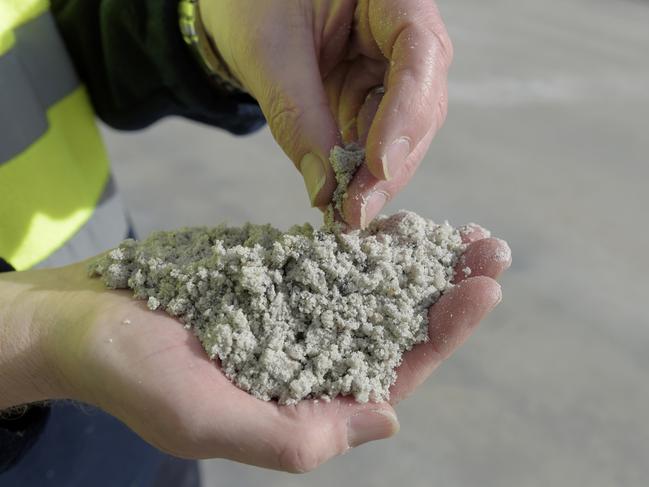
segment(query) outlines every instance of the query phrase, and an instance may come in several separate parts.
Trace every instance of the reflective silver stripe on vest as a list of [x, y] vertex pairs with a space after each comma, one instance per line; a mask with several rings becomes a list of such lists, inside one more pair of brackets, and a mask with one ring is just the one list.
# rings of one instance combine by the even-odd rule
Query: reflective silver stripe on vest
[[80, 86], [79, 81], [50, 11], [28, 22], [15, 30], [15, 43], [10, 50], [0, 57], [0, 165], [9, 161], [26, 149], [44, 134], [48, 126], [46, 115], [47, 109]]
[[129, 230], [129, 225], [125, 215], [125, 210], [112, 177], [108, 182], [90, 220], [61, 248], [44, 260], [35, 266], [35, 268], [46, 268], [63, 266], [86, 259], [107, 250], [118, 246], [121, 241], [126, 238]]

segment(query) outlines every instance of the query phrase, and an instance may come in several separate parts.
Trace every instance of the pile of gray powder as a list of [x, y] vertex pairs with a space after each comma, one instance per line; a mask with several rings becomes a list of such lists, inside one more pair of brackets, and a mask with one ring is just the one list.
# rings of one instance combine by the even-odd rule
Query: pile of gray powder
[[267, 225], [246, 224], [242, 227], [188, 228], [175, 231], [155, 233], [142, 242], [128, 240], [91, 264], [90, 275], [99, 276], [108, 288], [131, 288], [136, 298], [147, 300], [150, 310], [162, 309], [180, 320], [196, 334], [211, 359], [219, 359], [223, 372], [237, 386], [263, 400], [277, 399], [280, 404], [292, 404], [306, 398], [329, 399], [338, 395], [353, 395], [358, 402], [387, 400], [404, 352], [427, 339], [427, 310], [451, 285], [455, 265], [464, 249], [459, 232], [447, 223], [438, 225], [411, 212], [403, 211], [389, 217], [378, 217], [366, 229], [344, 233], [334, 225], [315, 229], [309, 224], [295, 226], [285, 233]]

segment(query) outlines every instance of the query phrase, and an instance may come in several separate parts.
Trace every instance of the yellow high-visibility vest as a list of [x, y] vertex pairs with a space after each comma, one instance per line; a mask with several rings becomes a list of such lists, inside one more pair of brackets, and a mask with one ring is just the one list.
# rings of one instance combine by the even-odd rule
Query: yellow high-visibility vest
[[26, 269], [46, 260], [72, 239], [79, 241], [99, 240], [103, 231], [122, 233], [118, 238], [124, 238], [124, 221], [119, 222], [120, 228], [116, 229], [111, 215], [82, 234], [102, 205], [115, 199], [107, 155], [100, 136], [86, 90], [78, 79], [49, 10], [49, 2], [42, 0], [0, 0], [0, 256], [18, 270]]

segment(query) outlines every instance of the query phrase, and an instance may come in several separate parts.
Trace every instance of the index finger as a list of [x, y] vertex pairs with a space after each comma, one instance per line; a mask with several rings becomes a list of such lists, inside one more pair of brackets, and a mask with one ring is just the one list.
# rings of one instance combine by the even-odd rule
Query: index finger
[[447, 73], [452, 59], [452, 45], [435, 3], [429, 0], [374, 0], [367, 11], [369, 29], [378, 48], [389, 63], [385, 84], [385, 93], [369, 132], [366, 149], [368, 169], [379, 179], [392, 179], [399, 170], [408, 156], [429, 133], [440, 128], [446, 116], [447, 107], [446, 84]]

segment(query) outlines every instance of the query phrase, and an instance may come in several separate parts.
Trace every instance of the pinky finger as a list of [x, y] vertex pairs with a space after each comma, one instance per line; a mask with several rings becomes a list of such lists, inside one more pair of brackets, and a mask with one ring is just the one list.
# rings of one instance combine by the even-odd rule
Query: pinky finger
[[390, 402], [395, 404], [406, 397], [428, 378], [433, 371], [469, 338], [480, 322], [501, 300], [501, 289], [497, 282], [488, 277], [480, 276], [467, 279], [454, 287], [440, 298], [440, 300], [429, 309], [429, 341], [418, 345], [404, 355], [403, 361], [398, 370], [397, 382], [392, 386]]
[[507, 243], [501, 239], [489, 237], [491, 238], [482, 238], [470, 244], [459, 260], [455, 268], [455, 278], [454, 283], [458, 283], [470, 276], [486, 276], [496, 280], [511, 264], [512, 258], [510, 249]]

